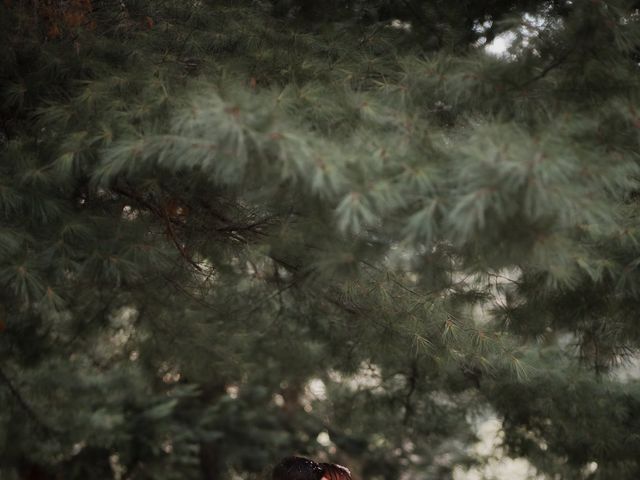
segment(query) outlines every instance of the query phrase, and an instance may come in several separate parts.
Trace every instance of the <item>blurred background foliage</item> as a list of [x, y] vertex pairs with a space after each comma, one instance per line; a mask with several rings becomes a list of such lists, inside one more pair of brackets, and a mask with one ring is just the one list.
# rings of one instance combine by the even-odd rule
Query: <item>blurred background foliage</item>
[[[638, 148], [638, 50], [640, 35], [638, 4], [628, 1], [275, 0], [271, 1], [5, 0], [0, 7], [0, 397], [0, 477], [10, 479], [175, 479], [263, 478], [280, 457], [294, 453], [347, 464], [359, 479], [448, 479], [488, 461], [474, 450], [476, 421], [494, 414], [502, 423], [501, 452], [529, 460], [538, 474], [554, 478], [632, 479], [640, 476], [638, 424], [640, 401], [637, 378], [620, 368], [635, 359], [639, 343]], [[509, 49], [498, 57], [484, 49], [497, 39], [508, 39]]]

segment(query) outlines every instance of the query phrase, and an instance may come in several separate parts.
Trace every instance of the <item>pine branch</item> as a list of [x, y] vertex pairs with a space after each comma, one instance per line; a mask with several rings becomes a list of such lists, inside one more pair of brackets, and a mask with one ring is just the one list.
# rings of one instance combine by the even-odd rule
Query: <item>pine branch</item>
[[416, 390], [418, 378], [418, 364], [415, 358], [412, 361], [409, 375], [407, 377], [409, 388], [405, 396], [404, 400], [404, 404], [405, 410], [403, 422], [404, 425], [408, 425], [414, 410], [412, 403], [412, 397]]
[[194, 261], [188, 254], [184, 246], [180, 242], [174, 229], [174, 224], [176, 221], [169, 216], [166, 211], [153, 204], [134, 192], [123, 189], [123, 188], [113, 186], [112, 190], [129, 198], [134, 200], [145, 207], [165, 223], [166, 227], [166, 232], [174, 245], [182, 257], [193, 267], [201, 273], [204, 269]]
[[568, 49], [561, 55], [553, 61], [548, 64], [541, 72], [518, 86], [519, 90], [520, 89], [524, 88], [542, 79], [547, 76], [550, 72], [559, 67], [564, 63], [575, 49], [575, 45], [574, 47]]
[[45, 422], [39, 416], [23, 397], [5, 373], [0, 367], [0, 379], [6, 386], [18, 404], [32, 420], [37, 425], [42, 429], [42, 431], [48, 435], [60, 434], [60, 432], [50, 426]]
[[185, 246], [180, 243], [179, 239], [178, 239], [174, 229], [174, 226], [171, 219], [165, 213], [164, 219], [166, 226], [166, 230], [172, 242], [183, 258], [199, 272], [203, 272], [203, 268], [199, 265], [187, 254]]
[[272, 214], [248, 224], [233, 224], [222, 227], [214, 229], [218, 232], [248, 231], [254, 232], [264, 236], [264, 233], [258, 228], [269, 224], [268, 223], [273, 219], [278, 218], [278, 214]]

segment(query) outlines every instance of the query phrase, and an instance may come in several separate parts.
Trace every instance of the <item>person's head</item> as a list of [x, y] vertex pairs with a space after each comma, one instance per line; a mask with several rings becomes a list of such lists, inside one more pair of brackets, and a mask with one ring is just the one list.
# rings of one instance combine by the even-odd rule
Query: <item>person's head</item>
[[274, 467], [272, 474], [272, 480], [321, 480], [323, 476], [323, 468], [318, 464], [312, 460], [301, 457], [292, 456], [285, 458]]
[[349, 469], [341, 465], [336, 464], [324, 463], [319, 464], [323, 471], [323, 479], [328, 480], [351, 480], [351, 473]]

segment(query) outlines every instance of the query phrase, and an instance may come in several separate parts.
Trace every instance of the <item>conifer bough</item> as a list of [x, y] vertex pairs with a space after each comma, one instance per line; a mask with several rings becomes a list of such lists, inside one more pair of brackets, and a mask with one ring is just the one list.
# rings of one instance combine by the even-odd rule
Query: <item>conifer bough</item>
[[[295, 0], [212, 2], [75, 0], [69, 2], [5, 1], [0, 7], [0, 407], [0, 477], [12, 479], [179, 479], [257, 478], [278, 459], [294, 453], [349, 464], [356, 478], [449, 478], [489, 460], [474, 453], [473, 419], [491, 411], [502, 421], [504, 454], [526, 458], [541, 476], [565, 478], [632, 479], [640, 477], [640, 389], [632, 365], [640, 343], [637, 316], [640, 290], [638, 228], [640, 3], [629, 1], [312, 1]], [[510, 40], [508, 50], [497, 57], [484, 48], [497, 38]]]

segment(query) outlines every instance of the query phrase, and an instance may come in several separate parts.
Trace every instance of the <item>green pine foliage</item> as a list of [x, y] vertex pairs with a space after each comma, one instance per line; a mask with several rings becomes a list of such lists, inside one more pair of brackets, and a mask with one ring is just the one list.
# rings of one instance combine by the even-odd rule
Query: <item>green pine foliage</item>
[[[491, 409], [503, 421], [505, 452], [526, 458], [548, 478], [634, 479], [640, 475], [638, 424], [640, 401], [637, 379], [623, 380], [618, 369], [639, 352], [640, 334], [636, 319], [640, 301], [638, 202], [640, 4], [627, 0], [567, 1], [234, 1], [4, 1], [0, 13], [0, 205], [0, 478], [178, 479], [261, 478], [278, 458], [295, 452], [348, 463], [358, 478], [452, 478], [454, 468], [481, 462], [469, 448], [475, 439], [470, 419]], [[489, 55], [483, 46], [502, 34], [514, 39], [504, 56]]]

